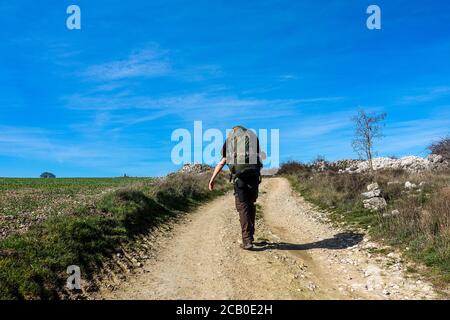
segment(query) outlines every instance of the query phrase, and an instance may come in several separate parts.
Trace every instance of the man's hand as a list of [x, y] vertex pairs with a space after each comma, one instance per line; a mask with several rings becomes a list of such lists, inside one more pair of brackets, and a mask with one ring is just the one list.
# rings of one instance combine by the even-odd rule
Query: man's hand
[[220, 172], [226, 163], [226, 158], [222, 158], [221, 160], [216, 166], [212, 175], [208, 186], [210, 191], [213, 191], [214, 187], [214, 182], [217, 176]]

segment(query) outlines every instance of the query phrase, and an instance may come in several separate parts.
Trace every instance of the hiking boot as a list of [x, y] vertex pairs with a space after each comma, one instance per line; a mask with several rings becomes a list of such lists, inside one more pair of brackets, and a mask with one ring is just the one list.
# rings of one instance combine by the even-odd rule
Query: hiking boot
[[249, 250], [253, 249], [253, 245], [252, 243], [249, 243], [245, 244], [240, 244], [240, 247], [245, 250]]

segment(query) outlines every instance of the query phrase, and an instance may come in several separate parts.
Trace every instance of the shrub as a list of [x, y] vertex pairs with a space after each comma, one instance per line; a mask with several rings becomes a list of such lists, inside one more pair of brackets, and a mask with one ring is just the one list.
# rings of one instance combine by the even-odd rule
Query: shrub
[[40, 178], [56, 178], [56, 177], [53, 173], [47, 172], [43, 172], [40, 176]]
[[[208, 188], [208, 182], [210, 177], [210, 173], [203, 173], [199, 174], [178, 172], [178, 173], [170, 175], [164, 179], [157, 182], [154, 189], [154, 198], [160, 203], [162, 203], [169, 208], [184, 211], [188, 211], [192, 203], [210, 198], [212, 195]], [[219, 193], [226, 189], [225, 174], [220, 174], [216, 181], [216, 189]]]
[[450, 160], [450, 136], [447, 136], [429, 146], [429, 150], [433, 153], [431, 154], [441, 155], [444, 159], [449, 160]]
[[311, 172], [311, 167], [306, 164], [300, 162], [294, 161], [289, 161], [287, 162], [282, 164], [278, 172], [278, 174], [283, 175], [296, 174], [303, 173], [307, 173]]

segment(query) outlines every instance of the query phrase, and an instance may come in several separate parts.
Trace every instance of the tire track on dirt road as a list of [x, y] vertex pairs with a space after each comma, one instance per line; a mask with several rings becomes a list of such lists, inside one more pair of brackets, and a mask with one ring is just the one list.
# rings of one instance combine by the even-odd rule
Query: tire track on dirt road
[[256, 232], [256, 241], [262, 243], [253, 251], [244, 251], [238, 247], [241, 240], [238, 215], [234, 207], [233, 194], [229, 193], [201, 207], [173, 228], [171, 234], [160, 241], [154, 258], [148, 259], [142, 268], [130, 276], [114, 290], [103, 288], [92, 298], [103, 299], [391, 299], [419, 299], [436, 297], [431, 287], [427, 282], [405, 277], [399, 257], [388, 258], [371, 255], [367, 250], [376, 245], [360, 235], [342, 232], [320, 221], [321, 213], [292, 191], [288, 181], [283, 178], [270, 178], [262, 181]]

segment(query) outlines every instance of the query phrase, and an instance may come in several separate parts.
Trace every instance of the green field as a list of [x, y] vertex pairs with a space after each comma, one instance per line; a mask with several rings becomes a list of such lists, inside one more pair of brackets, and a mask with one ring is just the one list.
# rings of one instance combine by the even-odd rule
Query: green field
[[122, 247], [132, 244], [136, 238], [182, 213], [187, 212], [198, 204], [223, 193], [227, 188], [224, 177], [220, 177], [215, 193], [207, 190], [210, 173], [196, 174], [176, 173], [161, 179], [157, 178], [68, 179], [0, 179], [0, 299], [59, 299], [64, 292], [67, 266], [76, 265], [80, 267], [85, 280], [90, 280], [102, 267], [103, 263]]
[[0, 238], [4, 237], [15, 231], [29, 227], [29, 225], [38, 221], [42, 221], [53, 215], [61, 215], [70, 214], [78, 210], [81, 206], [85, 207], [91, 205], [100, 197], [105, 193], [120, 188], [136, 185], [144, 186], [152, 184], [153, 178], [59, 178], [55, 179], [11, 178], [0, 178]]

